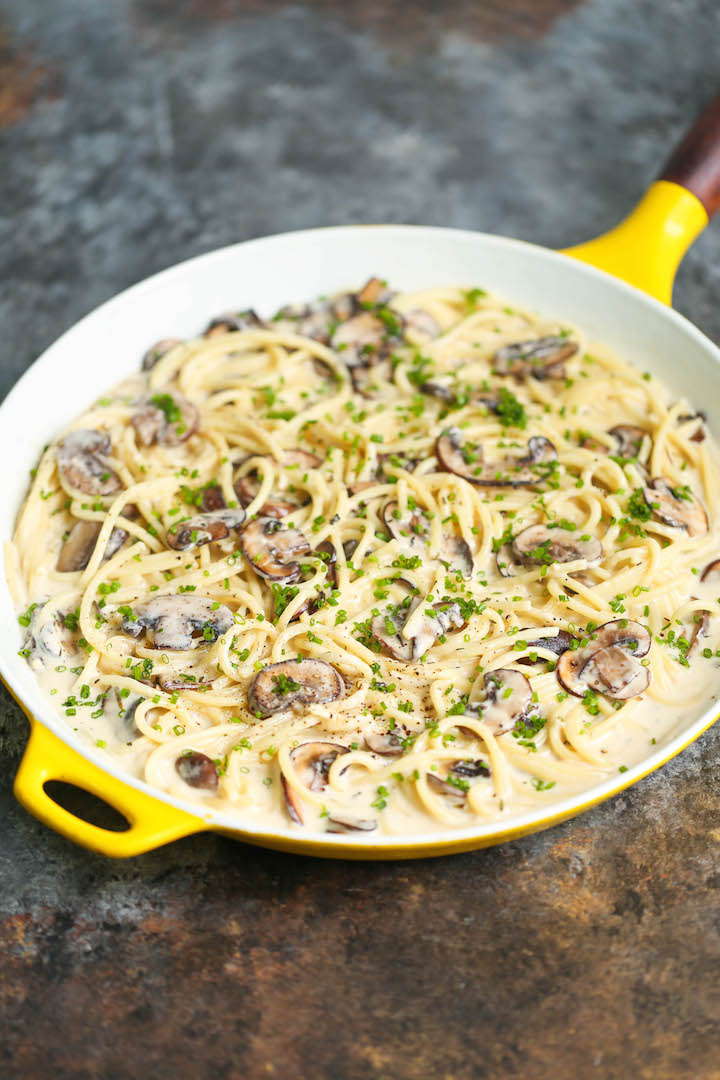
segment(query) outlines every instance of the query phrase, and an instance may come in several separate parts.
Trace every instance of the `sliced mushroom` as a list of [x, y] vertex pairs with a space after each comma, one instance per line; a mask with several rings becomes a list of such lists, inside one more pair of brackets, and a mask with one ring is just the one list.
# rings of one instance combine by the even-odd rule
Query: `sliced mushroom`
[[120, 490], [123, 486], [119, 476], [109, 467], [108, 460], [112, 452], [111, 442], [108, 435], [92, 428], [72, 431], [59, 442], [56, 451], [56, 458], [60, 477], [70, 488], [79, 490], [87, 494], [103, 496], [112, 494]]
[[447, 568], [450, 573], [460, 574], [463, 579], [469, 580], [472, 576], [474, 566], [472, 554], [469, 545], [462, 537], [452, 536], [445, 536], [441, 553], [439, 557], [441, 561], [448, 564]]
[[353, 294], [345, 293], [328, 300], [317, 301], [304, 305], [289, 305], [279, 310], [274, 319], [295, 324], [295, 329], [298, 334], [328, 344], [332, 326], [349, 318], [355, 310], [355, 298]]
[[492, 774], [488, 763], [481, 759], [474, 760], [470, 759], [464, 759], [453, 763], [450, 769], [451, 773], [462, 778], [488, 777]]
[[363, 397], [372, 400], [383, 395], [384, 390], [383, 384], [391, 383], [393, 379], [393, 367], [387, 360], [381, 360], [380, 362], [368, 367], [353, 367], [350, 372], [352, 384], [355, 391]]
[[219, 785], [219, 777], [217, 767], [213, 761], [206, 755], [197, 751], [180, 754], [175, 761], [175, 767], [178, 774], [185, 783], [194, 788], [216, 791]]
[[184, 651], [206, 643], [213, 643], [234, 624], [234, 618], [229, 608], [208, 598], [191, 594], [179, 594], [156, 597], [135, 607], [130, 615], [124, 615], [122, 626], [124, 632], [136, 638], [146, 630], [151, 633], [155, 648], [173, 651]]
[[663, 477], [658, 477], [651, 480], [649, 485], [643, 489], [644, 498], [656, 519], [672, 527], [684, 529], [692, 538], [705, 535], [708, 530], [708, 521], [707, 514], [703, 506], [686, 485], [673, 488], [669, 480]]
[[147, 447], [153, 445], [176, 446], [185, 441], [198, 430], [199, 422], [199, 413], [194, 405], [176, 391], [170, 392], [163, 391], [140, 400], [138, 409], [131, 418], [140, 446]]
[[[417, 623], [414, 634], [409, 638], [405, 638], [402, 632], [409, 618], [421, 602], [420, 597], [415, 597], [405, 612], [392, 618], [387, 615], [376, 616], [371, 623], [371, 633], [396, 660], [407, 662], [418, 660], [425, 655], [438, 639], [452, 629], [463, 629], [467, 624], [463, 617], [458, 603], [438, 603], [429, 608]], [[394, 628], [394, 633], [390, 633], [390, 623]], [[435, 614], [427, 614], [431, 609]]]
[[332, 817], [329, 817], [326, 831], [329, 833], [337, 833], [366, 832], [375, 830], [377, 827], [377, 822], [371, 819], [359, 819], [341, 818], [336, 815]]
[[326, 661], [310, 658], [299, 658], [268, 665], [255, 675], [248, 690], [248, 705], [253, 714], [265, 717], [291, 708], [295, 706], [325, 703], [340, 699], [344, 696], [346, 686], [344, 678], [336, 668]]
[[[386, 324], [373, 311], [364, 311], [339, 324], [333, 332], [330, 342], [331, 346], [340, 356], [345, 365], [350, 369], [358, 367], [369, 366], [385, 358], [391, 347], [391, 341]], [[396, 316], [399, 327], [401, 316]]]
[[394, 294], [388, 287], [386, 282], [375, 276], [371, 277], [355, 295], [356, 302], [359, 307], [364, 308], [387, 304], [392, 298]]
[[452, 805], [458, 808], [464, 808], [466, 804], [467, 794], [462, 788], [454, 785], [431, 772], [427, 772], [425, 775], [428, 786], [433, 793], [443, 796]]
[[208, 325], [203, 335], [206, 338], [228, 333], [257, 329], [266, 329], [266, 325], [253, 309], [246, 309], [238, 312], [225, 313], [214, 318]]
[[440, 469], [459, 476], [475, 485], [516, 487], [532, 485], [541, 482], [542, 478], [535, 466], [555, 460], [557, 453], [552, 443], [543, 436], [534, 436], [528, 441], [528, 454], [519, 458], [507, 457], [496, 463], [485, 463], [482, 448], [479, 444], [464, 443], [461, 431], [454, 427], [445, 430], [436, 440], [435, 453]]
[[554, 529], [538, 524], [521, 531], [510, 543], [502, 546], [495, 557], [501, 576], [512, 577], [524, 568], [530, 566], [572, 562], [583, 559], [588, 565], [596, 565], [604, 557], [601, 542], [595, 538], [583, 539], [573, 532], [558, 528]]
[[648, 668], [639, 663], [639, 659], [648, 653], [651, 642], [651, 636], [648, 630], [637, 622], [626, 620], [615, 620], [602, 625], [593, 634], [589, 644], [576, 650], [570, 649], [561, 655], [556, 669], [558, 680], [568, 692], [581, 697], [590, 689], [615, 699], [622, 700], [637, 696], [647, 688], [650, 677]]
[[425, 310], [418, 308], [414, 308], [404, 314], [406, 336], [410, 334], [413, 340], [425, 343], [438, 337], [441, 332], [441, 328], [435, 319]]
[[192, 676], [187, 676], [179, 675], [177, 676], [159, 676], [157, 679], [157, 686], [165, 692], [170, 694], [187, 690], [194, 691], [213, 685], [211, 681], [199, 680]]
[[147, 699], [138, 694], [122, 697], [120, 693], [116, 688], [115, 695], [115, 702], [117, 709], [117, 719], [121, 737], [129, 742], [133, 741], [142, 734], [135, 721], [135, 714], [139, 705]]
[[609, 434], [613, 436], [616, 442], [616, 456], [625, 460], [638, 459], [647, 432], [639, 427], [631, 425], [618, 425], [609, 430]]
[[[291, 751], [290, 756], [297, 778], [302, 785], [312, 791], [321, 791], [326, 788], [328, 775], [331, 766], [338, 757], [349, 752], [347, 747], [337, 743], [315, 741], [302, 744]], [[284, 774], [281, 775], [287, 810], [291, 819], [299, 824], [303, 824], [302, 805], [299, 795], [288, 782]]]
[[690, 644], [688, 649], [686, 655], [689, 658], [697, 652], [701, 641], [709, 633], [710, 625], [711, 613], [705, 610], [704, 611], [695, 613], [698, 617], [693, 626], [690, 639]]
[[458, 392], [457, 381], [455, 375], [437, 375], [421, 384], [420, 388], [423, 393], [436, 398], [447, 404], [454, 405], [457, 403]]
[[57, 665], [58, 661], [67, 659], [75, 649], [73, 637], [65, 624], [65, 616], [56, 611], [51, 617], [39, 622], [44, 601], [35, 605], [27, 637], [24, 643], [22, 652], [26, 657], [29, 666], [35, 671], [41, 671], [47, 667]]
[[532, 711], [532, 691], [529, 681], [522, 673], [512, 669], [496, 669], [486, 673], [483, 677], [485, 696], [481, 701], [468, 703], [465, 710], [465, 715], [476, 715], [490, 728], [494, 735], [498, 736], [512, 730], [517, 722], [527, 717]]
[[160, 359], [177, 346], [183, 343], [181, 339], [167, 338], [157, 342], [146, 351], [142, 359], [142, 371], [148, 371], [155, 367]]
[[714, 584], [720, 584], [720, 559], [716, 559], [710, 563], [705, 567], [701, 576], [701, 582], [706, 583], [710, 582]]
[[408, 548], [416, 549], [425, 548], [428, 542], [430, 529], [430, 522], [426, 515], [418, 508], [407, 509], [407, 517], [403, 518], [400, 513], [397, 501], [391, 501], [386, 504], [382, 511], [382, 519], [392, 537]]
[[219, 510], [225, 509], [226, 505], [222, 490], [218, 484], [210, 483], [203, 488], [202, 494], [198, 505], [202, 512], [209, 513]]
[[499, 349], [493, 359], [494, 371], [500, 375], [512, 375], [517, 377], [532, 376], [538, 379], [565, 378], [564, 362], [578, 351], [578, 344], [564, 337], [556, 336], [548, 336], [540, 339], [509, 344]]
[[707, 419], [707, 414], [701, 410], [694, 414], [687, 414], [677, 417], [678, 423], [688, 423], [693, 420], [697, 421], [697, 426], [693, 434], [689, 436], [690, 441], [700, 443], [705, 440], [707, 433], [706, 427]]
[[301, 569], [296, 559], [310, 554], [311, 548], [303, 533], [296, 529], [283, 526], [278, 520], [268, 517], [261, 517], [247, 525], [241, 535], [241, 547], [244, 555], [255, 572], [268, 580], [284, 583], [292, 582], [300, 577]]
[[244, 522], [246, 515], [243, 508], [235, 508], [200, 514], [174, 525], [167, 531], [166, 538], [168, 546], [175, 550], [187, 550], [211, 542], [215, 542], [228, 538], [231, 529], [237, 529]]
[[[89, 521], [78, 521], [71, 529], [67, 539], [64, 543], [57, 561], [56, 568], [59, 572], [70, 572], [84, 570], [87, 566], [93, 553], [102, 526], [101, 522]], [[108, 539], [103, 557], [103, 562], [107, 560], [118, 551], [128, 537], [127, 530], [117, 527], [112, 530]]]
[[400, 756], [403, 752], [403, 746], [401, 741], [397, 734], [393, 731], [380, 734], [372, 731], [367, 731], [364, 735], [365, 742], [371, 752], [384, 756]]
[[[555, 636], [542, 637], [530, 640], [526, 643], [529, 649], [536, 649], [541, 648], [549, 651], [558, 656], [562, 655], [565, 651], [573, 647], [578, 640], [565, 630], [559, 630]], [[534, 661], [528, 656], [517, 660], [518, 664], [529, 665], [543, 662], [543, 658], [539, 658]]]

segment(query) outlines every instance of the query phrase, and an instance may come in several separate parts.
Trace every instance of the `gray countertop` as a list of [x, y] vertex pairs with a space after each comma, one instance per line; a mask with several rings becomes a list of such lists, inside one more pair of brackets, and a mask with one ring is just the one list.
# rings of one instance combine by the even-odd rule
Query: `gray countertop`
[[[708, 1078], [718, 1076], [720, 824], [720, 729], [712, 730], [660, 772], [573, 822], [494, 850], [415, 863], [331, 863], [258, 851], [224, 838], [200, 835], [128, 862], [110, 862], [76, 848], [28, 816], [14, 801], [10, 788], [28, 729], [19, 708], [3, 692], [0, 842], [0, 1073], [11, 1077], [336, 1078], [444, 1078]], [[87, 311], [127, 285], [176, 261], [236, 240], [312, 225], [368, 221], [419, 222], [485, 229], [557, 246], [582, 240], [620, 219], [651, 179], [686, 122], [719, 84], [720, 7], [712, 0], [497, 0], [481, 3], [240, 0], [0, 0], [0, 378], [5, 392], [45, 346]], [[720, 340], [720, 225], [699, 239], [679, 273], [675, 305], [710, 335]]]

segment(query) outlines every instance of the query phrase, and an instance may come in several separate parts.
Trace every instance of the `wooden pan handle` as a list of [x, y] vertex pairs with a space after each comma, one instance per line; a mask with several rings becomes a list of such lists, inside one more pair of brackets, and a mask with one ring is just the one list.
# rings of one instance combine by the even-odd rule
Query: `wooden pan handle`
[[716, 94], [708, 103], [689, 129], [680, 143], [673, 152], [658, 179], [676, 183], [687, 189], [698, 198], [710, 217], [720, 209], [720, 94]]

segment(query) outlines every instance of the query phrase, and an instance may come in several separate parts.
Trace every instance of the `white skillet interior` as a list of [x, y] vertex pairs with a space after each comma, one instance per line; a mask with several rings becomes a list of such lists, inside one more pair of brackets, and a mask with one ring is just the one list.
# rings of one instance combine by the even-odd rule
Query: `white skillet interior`
[[[624, 283], [560, 254], [514, 240], [458, 230], [407, 226], [351, 226], [290, 233], [234, 245], [185, 262], [136, 285], [94, 311], [55, 342], [26, 373], [0, 407], [0, 458], [5, 464], [0, 503], [2, 542], [9, 538], [34, 465], [43, 446], [104, 391], [138, 368], [143, 351], [154, 341], [166, 336], [192, 337], [202, 330], [210, 317], [225, 310], [251, 307], [268, 316], [281, 305], [357, 286], [374, 273], [388, 279], [393, 287], [408, 290], [445, 285], [482, 286], [521, 306], [580, 325], [590, 340], [601, 341], [643, 370], [649, 370], [706, 414], [717, 437], [720, 411], [720, 351], [684, 318]], [[47, 703], [25, 662], [17, 655], [21, 636], [4, 577], [0, 594], [0, 668], [7, 683], [35, 716], [83, 756], [128, 783], [207, 820], [201, 808], [155, 791], [118, 771], [111, 759], [83, 746]], [[486, 837], [571, 811], [621, 788], [664, 760], [707, 725], [712, 709], [691, 711], [683, 728], [619, 779], [613, 778], [577, 796], [501, 822], [470, 827], [453, 834], [429, 832], [416, 837], [379, 837], [372, 845], [377, 848]], [[308, 838], [308, 851], [318, 842], [342, 848], [368, 844], [368, 838], [323, 835]], [[212, 814], [209, 818], [219, 826], [261, 836], [263, 829], [241, 827], [229, 814]], [[300, 838], [299, 830], [289, 827], [271, 835]]]

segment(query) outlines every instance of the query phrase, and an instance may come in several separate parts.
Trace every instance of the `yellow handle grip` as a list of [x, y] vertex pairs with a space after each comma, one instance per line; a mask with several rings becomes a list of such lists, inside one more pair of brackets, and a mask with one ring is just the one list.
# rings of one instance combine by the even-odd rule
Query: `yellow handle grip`
[[633, 211], [612, 230], [588, 242], [566, 249], [564, 253], [608, 272], [628, 282], [667, 304], [671, 303], [674, 277], [684, 254], [708, 222], [709, 216], [701, 201], [686, 188], [672, 181], [660, 180], [653, 183]]
[[[31, 735], [15, 780], [14, 791], [19, 802], [42, 822], [76, 843], [98, 853], [114, 857], [128, 857], [143, 853], [203, 829], [203, 822], [198, 818], [187, 814], [125, 784], [88, 761], [62, 741], [33, 717], [29, 717], [31, 725]], [[45, 784], [53, 779], [73, 784], [90, 792], [111, 805], [127, 819], [130, 828], [121, 832], [108, 830], [85, 821], [59, 805], [45, 792]]]

